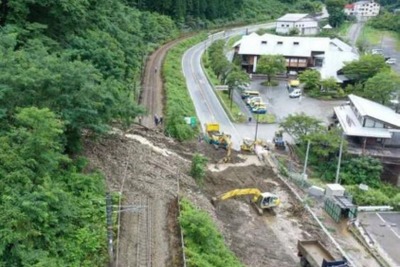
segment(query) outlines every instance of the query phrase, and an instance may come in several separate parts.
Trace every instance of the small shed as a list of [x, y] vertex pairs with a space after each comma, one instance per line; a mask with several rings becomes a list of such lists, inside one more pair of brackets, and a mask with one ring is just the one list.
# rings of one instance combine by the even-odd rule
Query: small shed
[[357, 216], [357, 205], [353, 204], [351, 199], [345, 196], [333, 196], [325, 199], [324, 206], [324, 210], [331, 216], [334, 221], [338, 223], [339, 222], [343, 219], [348, 220], [352, 220], [356, 218]]
[[325, 25], [322, 29], [330, 29], [334, 28], [330, 25], [329, 24]]

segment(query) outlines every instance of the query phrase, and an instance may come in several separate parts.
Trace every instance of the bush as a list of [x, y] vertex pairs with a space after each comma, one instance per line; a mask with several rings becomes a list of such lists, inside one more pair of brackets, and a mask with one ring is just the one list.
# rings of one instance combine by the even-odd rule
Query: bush
[[221, 235], [218, 231], [209, 215], [203, 211], [196, 209], [188, 200], [184, 199], [180, 202], [181, 211], [179, 219], [183, 233], [185, 245], [185, 252], [188, 259], [188, 267], [205, 267], [209, 266], [218, 267], [223, 267], [227, 266], [232, 267], [241, 267], [243, 266], [231, 251], [227, 248]]
[[196, 116], [195, 108], [192, 101], [186, 86], [186, 82], [182, 72], [181, 59], [186, 50], [195, 44], [205, 39], [205, 34], [199, 34], [182, 42], [170, 50], [167, 55], [163, 67], [163, 77], [165, 82], [166, 102], [165, 130], [166, 134], [181, 141], [193, 138], [196, 134], [196, 129], [192, 128], [184, 122], [184, 117], [189, 116]]
[[191, 170], [190, 171], [190, 175], [195, 179], [197, 183], [202, 184], [205, 174], [205, 166], [208, 160], [203, 156], [199, 154], [195, 154], [192, 160]]

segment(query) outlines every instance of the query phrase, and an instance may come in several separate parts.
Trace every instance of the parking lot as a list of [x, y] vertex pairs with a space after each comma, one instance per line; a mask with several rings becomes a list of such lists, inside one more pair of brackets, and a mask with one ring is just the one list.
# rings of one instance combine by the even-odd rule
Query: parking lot
[[[290, 98], [287, 88], [287, 81], [281, 81], [279, 86], [271, 87], [267, 87], [260, 84], [264, 81], [262, 80], [253, 80], [251, 84], [251, 90], [258, 90], [267, 106], [267, 112], [276, 115], [276, 123], [268, 125], [266, 124], [260, 124], [258, 127], [257, 137], [268, 140], [272, 140], [275, 132], [279, 127], [279, 123], [290, 114], [300, 113], [303, 112], [308, 115], [315, 117], [328, 124], [329, 120], [333, 113], [333, 107], [342, 104], [344, 100], [325, 101], [314, 99], [303, 95], [301, 98]], [[242, 124], [235, 125], [237, 129], [247, 137], [254, 138], [255, 134], [255, 124], [254, 119], [252, 123]], [[254, 125], [254, 127], [249, 127], [249, 124]], [[290, 137], [286, 136], [286, 140]]]
[[400, 213], [390, 212], [365, 212], [359, 214], [358, 217], [360, 221], [363, 225], [372, 239], [381, 249], [382, 254], [388, 254], [385, 256], [389, 258], [391, 266], [400, 266]]

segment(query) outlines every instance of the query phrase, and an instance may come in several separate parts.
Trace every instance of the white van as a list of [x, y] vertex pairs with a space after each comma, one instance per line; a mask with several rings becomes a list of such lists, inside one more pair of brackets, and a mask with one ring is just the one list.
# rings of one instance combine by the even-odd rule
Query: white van
[[290, 98], [296, 98], [301, 96], [302, 94], [302, 93], [301, 89], [294, 89], [289, 95]]

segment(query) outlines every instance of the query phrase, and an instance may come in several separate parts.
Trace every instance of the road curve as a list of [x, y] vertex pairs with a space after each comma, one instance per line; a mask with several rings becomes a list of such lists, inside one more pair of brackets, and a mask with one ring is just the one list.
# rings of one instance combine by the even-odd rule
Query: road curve
[[204, 124], [208, 122], [219, 122], [221, 129], [221, 131], [232, 135], [233, 149], [239, 150], [243, 138], [236, 129], [230, 120], [218, 99], [201, 66], [201, 57], [207, 47], [215, 40], [227, 38], [234, 35], [244, 34], [255, 31], [260, 28], [272, 28], [276, 25], [273, 22], [268, 24], [263, 24], [238, 28], [231, 30], [220, 32], [210, 35], [208, 39], [194, 46], [185, 52], [182, 59], [182, 67], [184, 75], [186, 79], [187, 86], [195, 107], [197, 115], [201, 124], [204, 133]]

